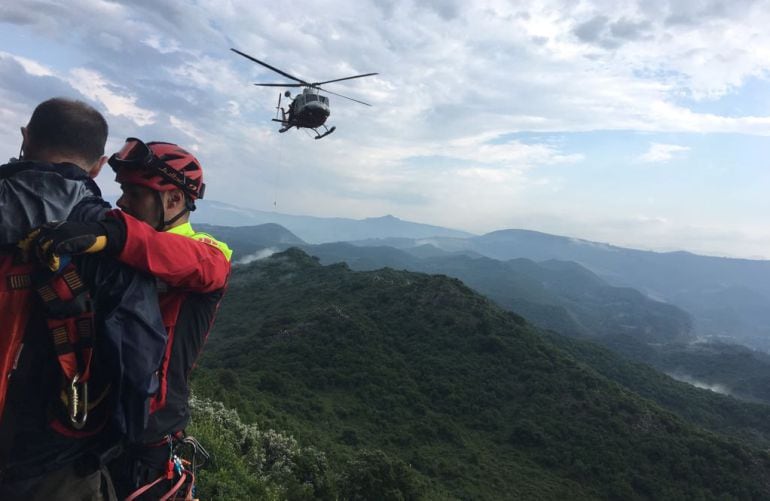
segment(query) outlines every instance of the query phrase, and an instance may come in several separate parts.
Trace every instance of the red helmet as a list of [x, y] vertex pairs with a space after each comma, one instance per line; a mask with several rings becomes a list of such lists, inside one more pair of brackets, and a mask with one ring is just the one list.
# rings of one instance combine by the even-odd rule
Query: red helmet
[[157, 191], [169, 191], [175, 189], [181, 189], [192, 201], [203, 198], [205, 187], [202, 168], [198, 160], [191, 154], [177, 145], [171, 143], [159, 142], [145, 143], [135, 138], [128, 138], [122, 149], [111, 156], [108, 162], [116, 173], [116, 182], [121, 183], [142, 185]]

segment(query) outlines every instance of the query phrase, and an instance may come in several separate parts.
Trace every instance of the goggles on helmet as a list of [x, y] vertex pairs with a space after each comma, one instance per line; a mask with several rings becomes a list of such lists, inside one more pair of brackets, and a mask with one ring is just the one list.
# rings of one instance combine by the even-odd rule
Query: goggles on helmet
[[145, 170], [161, 177], [194, 199], [202, 199], [206, 185], [197, 180], [189, 179], [184, 173], [171, 167], [153, 153], [152, 149], [140, 139], [129, 137], [122, 148], [108, 159], [108, 163], [116, 173], [123, 168], [133, 172]]
[[139, 169], [152, 167], [151, 166], [154, 155], [149, 146], [142, 141], [136, 138], [129, 137], [119, 152], [113, 154], [107, 162], [115, 169], [120, 168]]

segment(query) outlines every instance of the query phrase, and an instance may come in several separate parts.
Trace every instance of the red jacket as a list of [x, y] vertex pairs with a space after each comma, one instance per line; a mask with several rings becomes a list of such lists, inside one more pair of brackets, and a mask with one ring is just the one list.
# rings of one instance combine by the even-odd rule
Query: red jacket
[[159, 299], [163, 321], [168, 333], [168, 341], [159, 374], [160, 389], [151, 402], [149, 424], [142, 441], [151, 442], [183, 429], [189, 421], [189, 375], [204, 345], [229, 278], [231, 250], [226, 245], [203, 233], [196, 233], [187, 222], [162, 233], [122, 211], [114, 210], [109, 214], [125, 224], [125, 244], [117, 257], [121, 261], [139, 270], [146, 271], [157, 279], [159, 286]]

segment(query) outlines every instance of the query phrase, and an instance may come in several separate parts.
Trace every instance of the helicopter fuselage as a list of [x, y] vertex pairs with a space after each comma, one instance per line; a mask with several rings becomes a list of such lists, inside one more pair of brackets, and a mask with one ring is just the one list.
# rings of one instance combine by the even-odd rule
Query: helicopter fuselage
[[329, 101], [327, 97], [312, 91], [312, 89], [304, 89], [303, 93], [296, 96], [292, 102], [289, 109], [289, 123], [295, 126], [302, 127], [314, 128], [322, 126], [326, 121], [330, 114]]

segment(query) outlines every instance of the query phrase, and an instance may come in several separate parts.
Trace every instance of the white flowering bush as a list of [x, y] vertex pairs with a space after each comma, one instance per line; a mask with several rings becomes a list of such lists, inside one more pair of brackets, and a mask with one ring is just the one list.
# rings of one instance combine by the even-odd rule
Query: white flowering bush
[[200, 471], [199, 488], [202, 497], [209, 499], [333, 499], [333, 488], [325, 455], [311, 447], [302, 448], [294, 438], [273, 430], [260, 430], [256, 424], [244, 424], [235, 410], [227, 408], [220, 402], [197, 398], [194, 394], [189, 401], [193, 418], [187, 431], [198, 439], [212, 456], [208, 465]]

